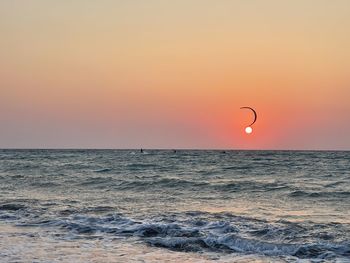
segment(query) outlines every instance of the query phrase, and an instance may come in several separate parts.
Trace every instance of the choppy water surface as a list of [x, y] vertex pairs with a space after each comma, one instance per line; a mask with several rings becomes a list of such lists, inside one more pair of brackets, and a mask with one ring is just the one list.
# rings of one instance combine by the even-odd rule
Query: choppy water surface
[[217, 261], [228, 262], [329, 262], [350, 262], [350, 152], [249, 151], [176, 151], [147, 151], [143, 153], [131, 150], [1, 150], [0, 158], [0, 261], [19, 262], [209, 262]]

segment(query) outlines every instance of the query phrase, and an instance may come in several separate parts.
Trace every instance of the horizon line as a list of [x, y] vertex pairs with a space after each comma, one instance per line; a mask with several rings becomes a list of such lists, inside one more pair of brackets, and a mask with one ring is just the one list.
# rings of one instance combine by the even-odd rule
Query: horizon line
[[310, 152], [327, 152], [325, 151], [332, 152], [350, 152], [350, 149], [243, 149], [213, 148], [142, 148], [144, 147], [136, 148], [89, 148], [91, 147], [83, 148], [64, 147], [62, 148], [24, 148], [12, 148], [6, 147], [8, 148], [1, 148], [0, 146], [0, 151], [5, 150], [73, 150], [116, 150], [125, 151], [130, 150], [134, 150], [139, 151], [140, 149], [154, 151], [170, 151], [174, 150], [181, 151], [287, 151]]

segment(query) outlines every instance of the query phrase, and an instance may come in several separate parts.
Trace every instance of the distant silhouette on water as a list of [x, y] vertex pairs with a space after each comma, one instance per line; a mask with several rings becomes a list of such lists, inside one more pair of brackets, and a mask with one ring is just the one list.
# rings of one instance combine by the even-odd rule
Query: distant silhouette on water
[[143, 149], [141, 147], [140, 152], [143, 153]]

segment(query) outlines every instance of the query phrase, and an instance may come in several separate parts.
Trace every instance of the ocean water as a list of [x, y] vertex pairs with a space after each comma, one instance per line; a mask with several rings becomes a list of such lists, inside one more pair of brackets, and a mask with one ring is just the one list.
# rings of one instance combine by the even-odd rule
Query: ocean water
[[197, 151], [146, 150], [143, 154], [135, 150], [0, 150], [0, 262], [350, 262], [350, 152], [262, 151]]

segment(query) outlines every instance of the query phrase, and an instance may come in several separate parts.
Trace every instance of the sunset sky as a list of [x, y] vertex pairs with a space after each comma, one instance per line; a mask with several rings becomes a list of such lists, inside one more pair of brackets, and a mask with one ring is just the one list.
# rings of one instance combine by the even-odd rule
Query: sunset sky
[[[350, 0], [292, 0], [288, 1], [256, 0], [178, 0], [174, 1], [156, 0], [93, 1], [79, 0], [70, 1], [0, 0], [0, 148], [174, 148], [277, 149], [350, 149]], [[239, 110], [243, 105], [256, 108], [258, 119], [250, 135], [244, 134], [244, 128], [252, 121], [253, 115], [247, 110]]]

